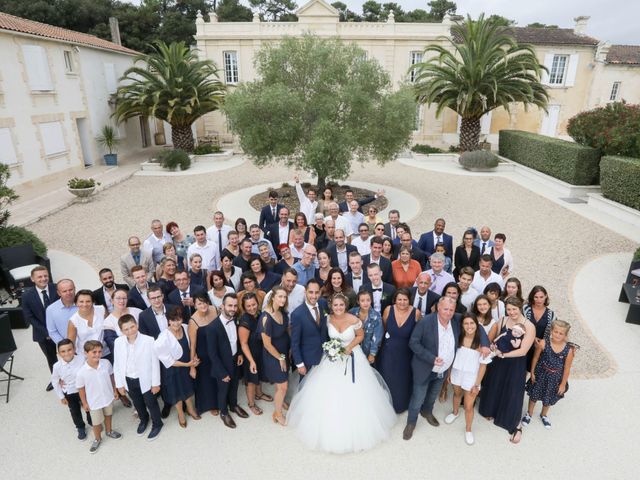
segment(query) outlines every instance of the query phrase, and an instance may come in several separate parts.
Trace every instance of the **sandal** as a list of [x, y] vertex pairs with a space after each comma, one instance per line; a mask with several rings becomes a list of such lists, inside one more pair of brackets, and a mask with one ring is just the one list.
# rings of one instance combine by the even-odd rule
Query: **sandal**
[[248, 405], [249, 409], [251, 410], [254, 415], [261, 415], [263, 414], [263, 410], [259, 407], [257, 405], [253, 404], [254, 405]]
[[218, 416], [220, 412], [219, 409], [213, 409], [212, 408], [211, 413], [213, 416]]
[[518, 444], [520, 442], [522, 434], [522, 429], [523, 428], [519, 427], [513, 432], [509, 441], [514, 444]]
[[283, 401], [283, 405], [282, 406], [284, 410], [288, 410], [289, 408], [289, 404], [287, 402]]
[[259, 395], [256, 395], [255, 399], [258, 400], [263, 400], [267, 402], [271, 402], [273, 401], [273, 397], [263, 392]]

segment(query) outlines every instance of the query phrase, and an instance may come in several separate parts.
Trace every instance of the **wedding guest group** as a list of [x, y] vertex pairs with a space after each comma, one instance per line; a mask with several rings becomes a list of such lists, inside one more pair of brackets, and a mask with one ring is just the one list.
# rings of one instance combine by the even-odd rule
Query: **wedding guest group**
[[[47, 386], [69, 410], [78, 440], [87, 439], [87, 424], [94, 430], [90, 453], [96, 453], [104, 438], [122, 438], [113, 428], [113, 415], [119, 423], [130, 421], [119, 409], [133, 406], [137, 415], [137, 435], [155, 440], [174, 410], [181, 428], [193, 421], [217, 417], [222, 429], [250, 428], [251, 418], [268, 411], [275, 426], [291, 428], [309, 448], [339, 453], [369, 449], [388, 438], [394, 422], [403, 417], [405, 441], [443, 423], [453, 432], [456, 419], [464, 413], [464, 430], [458, 434], [469, 446], [480, 440], [472, 431], [476, 412], [507, 432], [512, 443], [518, 443], [532, 419], [536, 403], [542, 401], [541, 424], [550, 429], [549, 409], [568, 393], [570, 370], [577, 346], [568, 341], [569, 324], [556, 318], [546, 289], [542, 285], [525, 286], [514, 274], [514, 253], [505, 247], [507, 235], [485, 226], [464, 228], [457, 240], [443, 218], [436, 218], [430, 231], [419, 233], [403, 220], [399, 206], [391, 205], [385, 224], [372, 202], [386, 194], [381, 190], [368, 197], [356, 198], [351, 189], [339, 200], [330, 187], [318, 193], [311, 187], [304, 189], [295, 176], [297, 206], [288, 208], [274, 189], [255, 218], [228, 219], [220, 210], [213, 213], [213, 220], [181, 229], [176, 221], [151, 220], [151, 234], [128, 237], [129, 251], [120, 256], [119, 278], [108, 264], [99, 271], [101, 287], [93, 291], [64, 278], [53, 284], [45, 266], [31, 271], [33, 286], [23, 294], [24, 318], [33, 327], [33, 339], [42, 351], [52, 379]], [[452, 391], [452, 411], [441, 420], [434, 413], [435, 401], [446, 399]], [[325, 403], [345, 399], [341, 412], [332, 416]], [[367, 424], [366, 418], [380, 426], [379, 432]], [[529, 397], [528, 408], [523, 409], [525, 391]], [[352, 444], [334, 436], [353, 437]]]

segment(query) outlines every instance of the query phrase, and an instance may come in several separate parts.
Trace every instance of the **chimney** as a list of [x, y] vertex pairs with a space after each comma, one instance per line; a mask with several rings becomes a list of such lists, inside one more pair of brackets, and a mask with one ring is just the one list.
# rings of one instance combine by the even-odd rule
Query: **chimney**
[[590, 16], [579, 16], [575, 18], [574, 19], [575, 24], [574, 29], [574, 33], [578, 35], [585, 35], [585, 31], [587, 26], [588, 21], [590, 18]]
[[112, 42], [118, 45], [121, 45], [121, 41], [119, 27], [118, 19], [115, 17], [109, 17], [109, 22], [111, 34]]

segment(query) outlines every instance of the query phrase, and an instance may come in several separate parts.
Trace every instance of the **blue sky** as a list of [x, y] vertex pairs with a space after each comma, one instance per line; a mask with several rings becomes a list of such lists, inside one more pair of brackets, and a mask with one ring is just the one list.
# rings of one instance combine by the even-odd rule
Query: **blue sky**
[[[476, 16], [484, 11], [487, 15], [498, 14], [515, 20], [520, 27], [536, 21], [548, 24], [555, 24], [565, 28], [573, 28], [573, 18], [583, 15], [591, 16], [586, 32], [590, 36], [617, 44], [633, 44], [640, 45], [640, 28], [638, 24], [640, 17], [640, 0], [480, 0], [457, 0], [458, 14], [469, 14]], [[406, 11], [418, 8], [428, 10], [428, 0], [396, 0]], [[360, 14], [364, 0], [342, 0], [352, 10]], [[296, 0], [299, 6], [305, 5], [306, 0]], [[128, 0], [132, 3], [140, 3], [139, 0]], [[244, 4], [248, 5], [247, 0], [241, 0]]]

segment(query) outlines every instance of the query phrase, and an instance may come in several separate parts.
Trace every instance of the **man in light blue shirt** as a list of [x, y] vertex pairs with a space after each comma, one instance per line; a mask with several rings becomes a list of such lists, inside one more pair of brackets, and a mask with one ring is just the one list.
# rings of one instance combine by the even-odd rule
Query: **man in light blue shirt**
[[302, 257], [300, 261], [295, 263], [292, 267], [298, 274], [297, 279], [297, 283], [305, 287], [310, 279], [315, 278], [315, 265], [314, 261], [316, 257], [316, 250], [314, 246], [307, 244], [304, 248]]
[[49, 336], [56, 345], [62, 340], [67, 338], [67, 332], [69, 320], [78, 309], [74, 303], [75, 297], [75, 286], [73, 281], [69, 279], [63, 279], [57, 282], [57, 292], [60, 298], [46, 308], [46, 324]]

